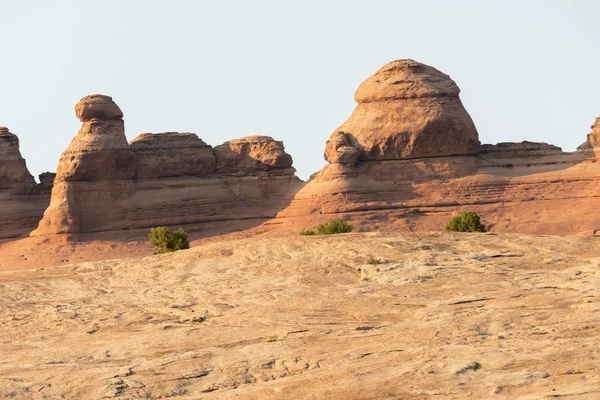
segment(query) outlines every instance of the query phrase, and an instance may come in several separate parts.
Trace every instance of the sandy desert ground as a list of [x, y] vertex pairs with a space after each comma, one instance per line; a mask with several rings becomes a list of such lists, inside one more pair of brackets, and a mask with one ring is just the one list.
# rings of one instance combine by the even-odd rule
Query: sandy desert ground
[[26, 269], [0, 272], [0, 398], [23, 399], [177, 398], [182, 399], [489, 399], [599, 399], [600, 392], [600, 238], [593, 236], [532, 236], [513, 234], [428, 234], [386, 235], [375, 232], [329, 236], [250, 239], [207, 244], [173, 254], [134, 259], [88, 262], [41, 269]]

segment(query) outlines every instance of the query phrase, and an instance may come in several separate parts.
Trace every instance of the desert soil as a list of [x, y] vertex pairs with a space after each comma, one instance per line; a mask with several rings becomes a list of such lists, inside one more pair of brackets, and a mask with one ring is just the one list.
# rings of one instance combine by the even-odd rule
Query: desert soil
[[184, 399], [489, 399], [596, 399], [600, 398], [600, 238], [593, 236], [536, 236], [512, 234], [404, 234], [359, 233], [330, 236], [232, 240], [201, 245], [174, 254], [5, 271], [0, 271], [0, 398], [30, 399], [171, 398]]

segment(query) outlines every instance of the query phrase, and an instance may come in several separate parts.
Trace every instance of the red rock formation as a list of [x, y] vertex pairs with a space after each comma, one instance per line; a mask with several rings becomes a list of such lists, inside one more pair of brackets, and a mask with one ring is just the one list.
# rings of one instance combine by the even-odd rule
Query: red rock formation
[[0, 189], [7, 189], [14, 193], [27, 194], [33, 191], [35, 186], [35, 182], [33, 177], [28, 171], [25, 160], [22, 157], [19, 148], [19, 140], [17, 136], [9, 132], [8, 128], [0, 127]]
[[137, 166], [136, 179], [183, 176], [204, 176], [214, 172], [216, 165], [215, 157], [211, 146], [207, 144], [193, 133], [168, 132], [155, 134], [145, 133], [138, 136], [129, 143], [137, 159]]
[[91, 95], [83, 98], [75, 107], [76, 115], [82, 122], [82, 127], [60, 158], [52, 192], [50, 204], [33, 235], [66, 234], [78, 234], [84, 232], [117, 229], [121, 227], [125, 217], [119, 202], [134, 194], [133, 180], [136, 170], [135, 155], [129, 147], [125, 136], [121, 110], [108, 96], [98, 95]]
[[291, 175], [296, 171], [292, 167], [292, 157], [286, 153], [282, 142], [267, 136], [250, 136], [226, 142], [214, 148], [214, 152], [217, 160], [217, 172], [224, 174], [242, 175], [264, 171], [270, 174], [278, 174]]
[[162, 225], [179, 225], [218, 221], [264, 219], [271, 218], [288, 203], [301, 181], [293, 175], [292, 159], [284, 150], [283, 144], [268, 137], [251, 137], [230, 141], [213, 149], [192, 133], [142, 134], [128, 144], [125, 138], [121, 109], [107, 96], [94, 95], [83, 98], [76, 107], [76, 113], [83, 123], [82, 128], [61, 157], [53, 187], [51, 203], [33, 236], [62, 234], [75, 235], [85, 233], [139, 229]]
[[[332, 134], [326, 145], [325, 156], [332, 164], [326, 166], [297, 193], [289, 207], [278, 214], [280, 225], [299, 229], [314, 227], [317, 222], [340, 216], [362, 225], [387, 231], [442, 230], [451, 216], [463, 210], [477, 211], [492, 230], [556, 234], [574, 233], [600, 229], [600, 216], [594, 211], [600, 199], [600, 165], [585, 151], [564, 154], [560, 148], [544, 143], [502, 143], [495, 145], [478, 145], [477, 132], [458, 98], [458, 86], [445, 75], [434, 69], [412, 61], [403, 60], [387, 64], [358, 88], [355, 98], [360, 103], [349, 119]], [[589, 148], [600, 148], [600, 124], [597, 120], [589, 137]], [[349, 148], [355, 148], [360, 154], [357, 160]], [[441, 128], [431, 130], [431, 125]]]
[[[459, 88], [451, 78], [432, 67], [410, 60], [397, 60], [384, 66], [360, 85], [355, 95], [358, 105], [348, 120], [335, 130], [329, 141], [333, 143], [339, 142], [341, 135], [345, 135], [350, 145], [359, 151], [359, 161], [392, 160], [425, 157], [433, 157], [474, 154], [479, 144], [477, 131], [473, 122], [459, 99]], [[332, 163], [351, 160], [354, 156], [343, 146], [337, 147], [333, 145], [327, 147], [325, 157]], [[338, 152], [339, 147], [345, 156], [341, 158]]]
[[38, 222], [48, 204], [49, 196], [38, 195], [38, 189], [33, 177], [28, 171], [25, 160], [21, 156], [18, 137], [4, 127], [0, 127], [0, 239], [19, 237], [31, 230]]

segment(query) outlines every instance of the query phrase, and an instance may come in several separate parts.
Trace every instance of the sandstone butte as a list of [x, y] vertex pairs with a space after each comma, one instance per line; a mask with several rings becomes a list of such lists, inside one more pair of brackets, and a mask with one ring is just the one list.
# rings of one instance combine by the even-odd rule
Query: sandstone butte
[[[584, 144], [571, 154], [543, 142], [480, 144], [476, 127], [459, 99], [459, 87], [446, 74], [411, 60], [399, 60], [386, 65], [360, 85], [356, 93], [357, 108], [325, 143], [326, 166], [306, 183], [298, 179], [282, 143], [265, 136], [251, 136], [211, 147], [193, 133], [173, 132], [140, 135], [127, 144], [122, 111], [109, 96], [94, 95], [83, 98], [74, 109], [83, 126], [59, 160], [56, 175], [43, 173], [37, 185], [27, 170], [15, 136], [0, 128], [0, 238], [16, 237], [39, 220], [32, 237], [0, 243], [0, 397], [24, 399], [50, 398], [313, 399], [484, 399], [600, 399], [598, 336], [600, 243], [595, 235], [549, 236], [545, 234], [595, 233], [600, 223], [595, 211], [599, 198], [600, 123], [597, 119]], [[151, 254], [151, 247], [141, 242], [152, 225], [184, 226], [193, 240], [191, 250], [144, 258], [131, 258]], [[413, 231], [440, 231], [451, 216], [463, 210], [476, 210], [492, 232], [485, 234], [409, 233]], [[337, 216], [376, 232], [299, 238], [298, 231]]]
[[478, 211], [491, 231], [554, 234], [590, 233], [600, 228], [600, 219], [594, 209], [600, 195], [598, 157], [600, 146], [600, 125], [597, 120], [584, 144], [574, 153], [563, 153], [560, 148], [542, 142], [480, 144], [477, 129], [460, 100], [458, 85], [447, 75], [434, 68], [411, 60], [396, 60], [382, 67], [359, 86], [354, 97], [358, 105], [348, 119], [331, 134], [325, 145], [325, 159], [330, 163], [305, 183], [295, 177], [291, 156], [286, 153], [282, 143], [265, 136], [253, 136], [230, 141], [212, 148], [193, 133], [173, 132], [140, 135], [127, 144], [122, 110], [109, 96], [87, 95], [75, 107], [76, 116], [83, 122], [80, 130], [60, 159], [49, 205], [41, 217], [48, 200], [48, 177], [36, 187], [20, 156], [16, 137], [2, 129], [1, 177], [10, 184], [2, 183], [0, 209], [3, 215], [0, 238], [17, 237], [40, 222], [30, 235], [43, 238], [62, 237], [71, 240], [91, 240], [104, 234], [122, 240], [143, 239], [148, 228], [157, 225], [184, 226], [198, 237], [218, 236], [233, 231], [279, 235], [292, 234], [338, 215], [360, 226], [392, 232], [441, 230], [449, 218], [464, 210]]

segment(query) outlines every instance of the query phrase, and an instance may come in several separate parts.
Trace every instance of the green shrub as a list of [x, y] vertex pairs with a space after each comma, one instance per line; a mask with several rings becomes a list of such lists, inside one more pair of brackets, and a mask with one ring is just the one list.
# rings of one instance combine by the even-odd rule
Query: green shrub
[[306, 229], [301, 231], [300, 230], [300, 235], [304, 236], [315, 235], [316, 235], [316, 232], [313, 230]]
[[317, 229], [317, 233], [321, 235], [325, 235], [351, 232], [353, 230], [353, 226], [348, 224], [344, 219], [340, 218], [336, 218], [329, 221], [329, 222], [319, 225]]
[[446, 231], [451, 232], [486, 232], [485, 226], [481, 224], [479, 216], [474, 212], [464, 212], [458, 217], [454, 217], [446, 226]]
[[384, 262], [380, 259], [374, 258], [373, 256], [369, 256], [369, 258], [367, 260], [367, 264], [372, 265], [378, 265], [383, 263]]
[[159, 254], [177, 251], [183, 249], [189, 249], [189, 243], [186, 232], [180, 228], [174, 231], [172, 231], [168, 228], [164, 226], [151, 228], [149, 235], [149, 243], [155, 247], [154, 254]]

